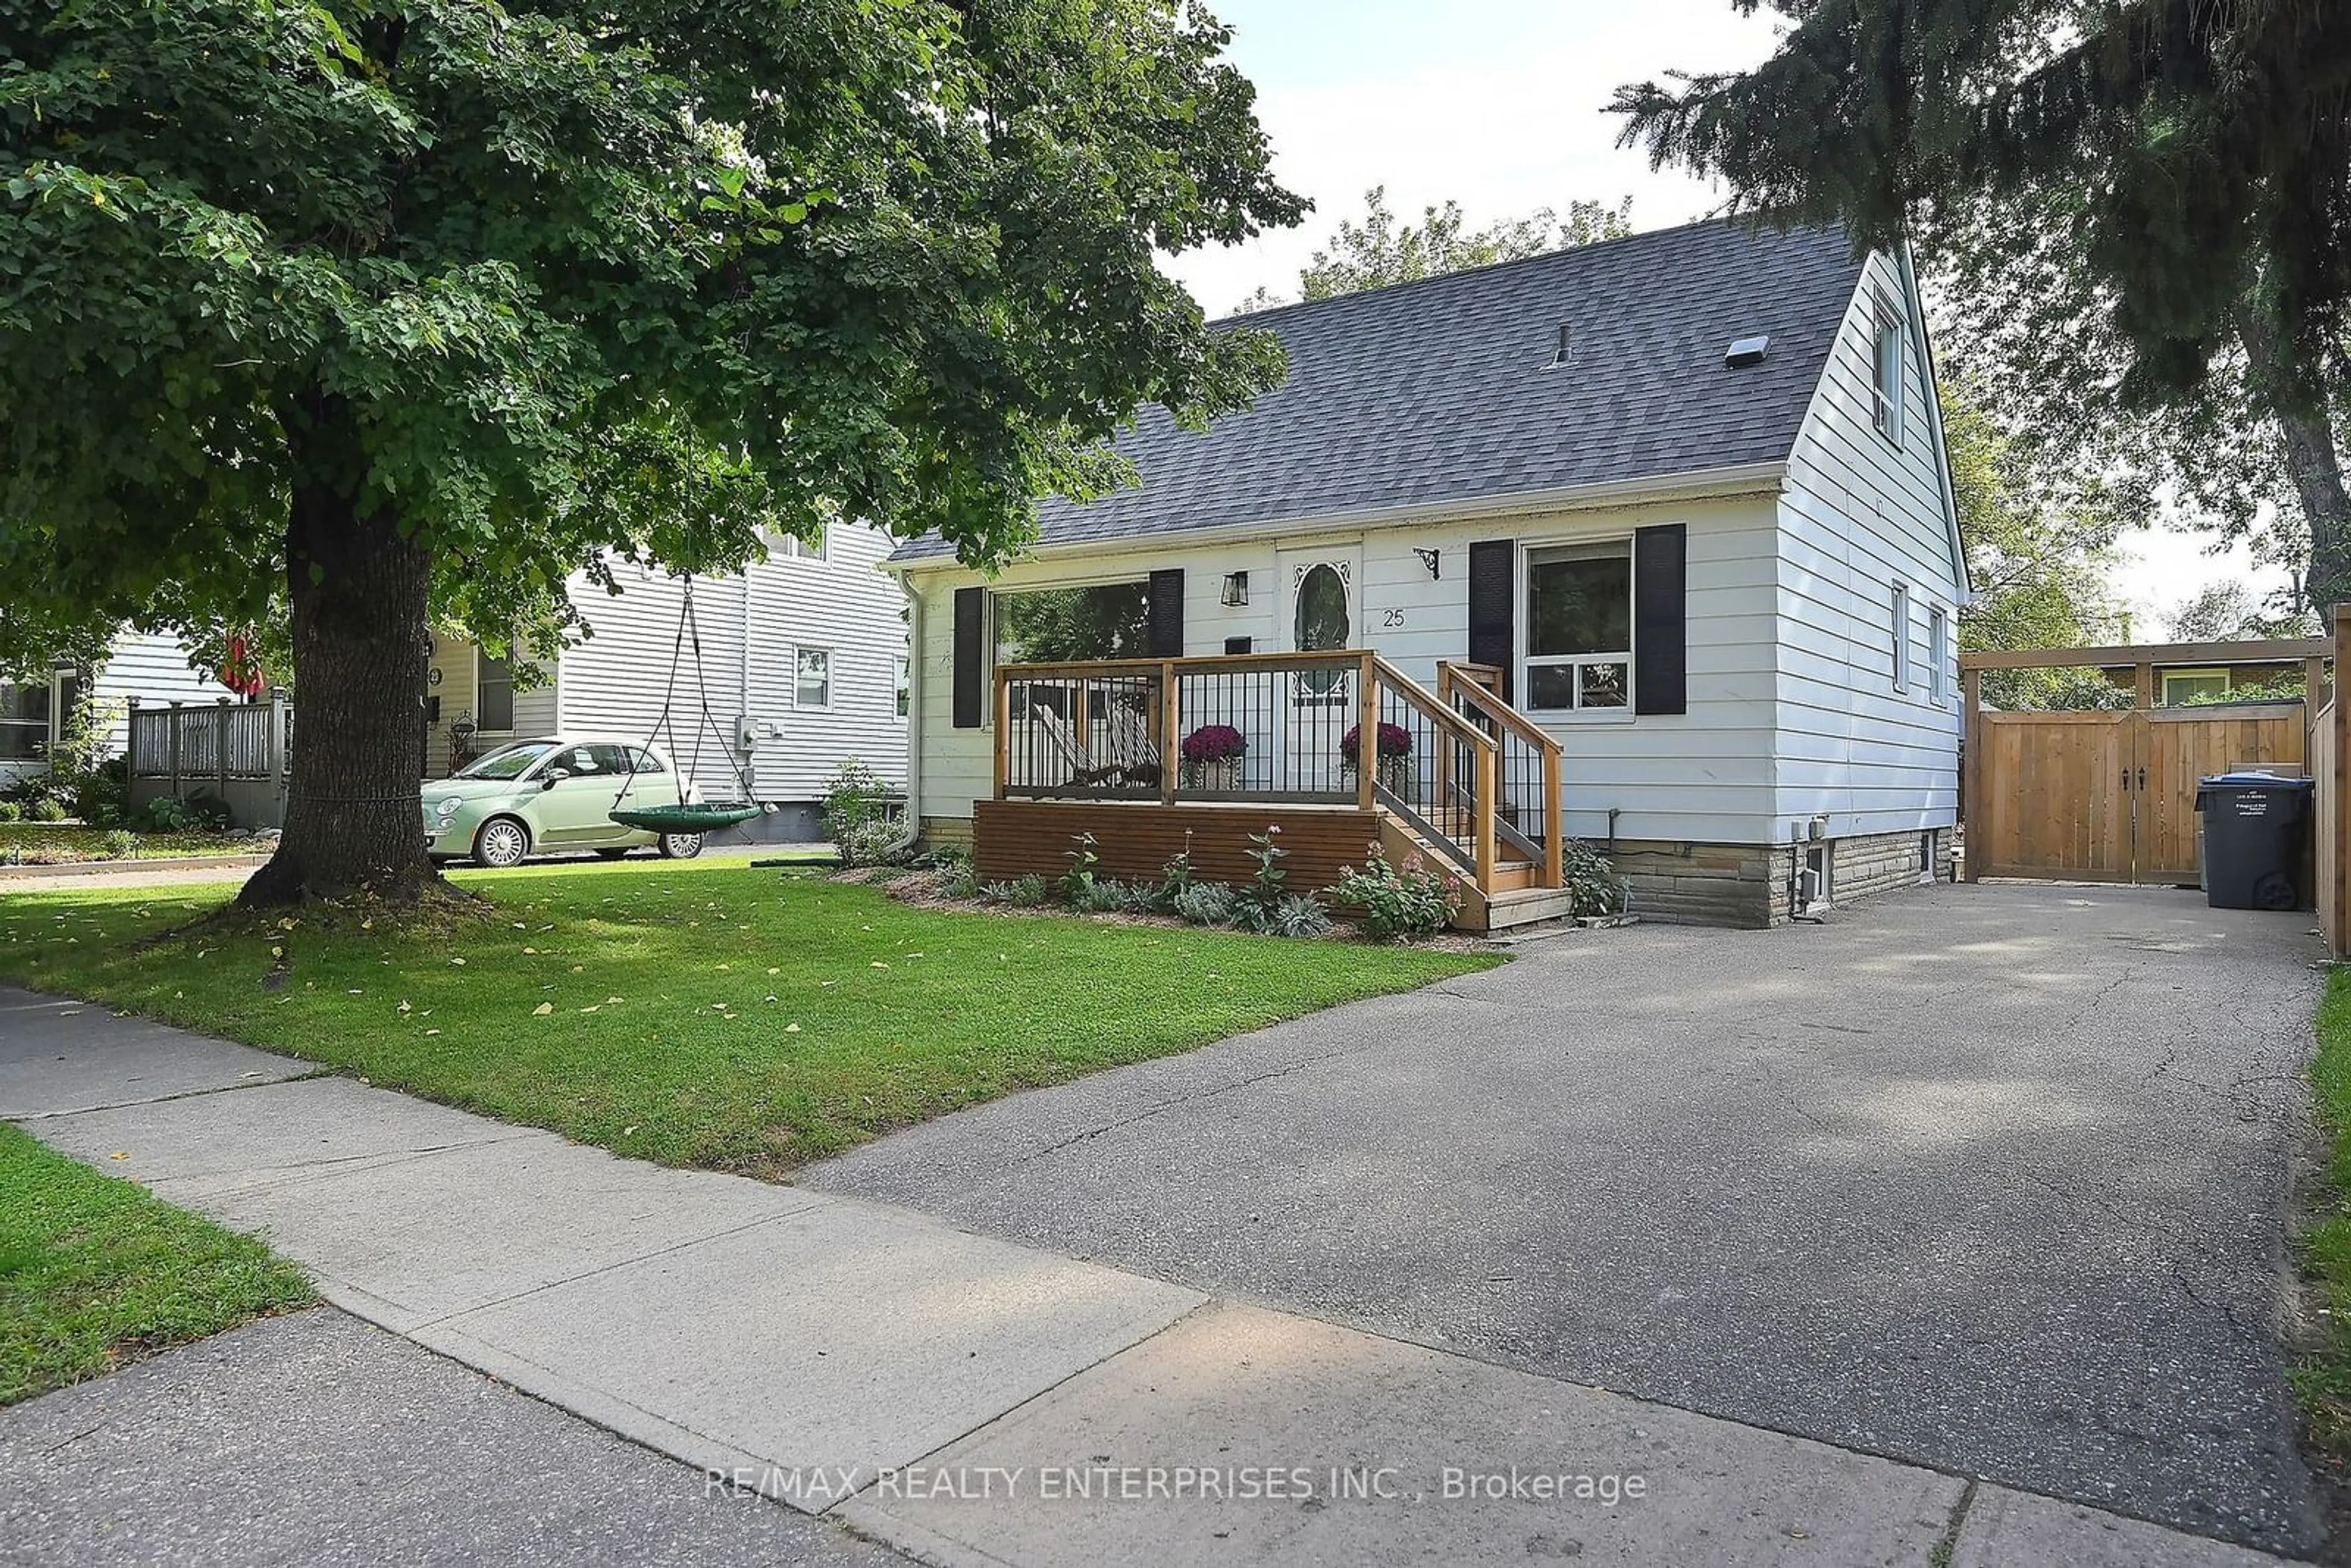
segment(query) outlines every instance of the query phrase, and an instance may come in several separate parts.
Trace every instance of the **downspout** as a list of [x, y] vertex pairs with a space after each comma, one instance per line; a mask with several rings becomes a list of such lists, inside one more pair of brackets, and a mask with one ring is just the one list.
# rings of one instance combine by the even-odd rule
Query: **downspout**
[[906, 570], [902, 567], [890, 572], [904, 595], [907, 608], [908, 706], [904, 761], [906, 803], [902, 832], [887, 846], [884, 856], [893, 858], [911, 850], [921, 837], [921, 786], [920, 776], [923, 671], [925, 642], [925, 600], [910, 589]]

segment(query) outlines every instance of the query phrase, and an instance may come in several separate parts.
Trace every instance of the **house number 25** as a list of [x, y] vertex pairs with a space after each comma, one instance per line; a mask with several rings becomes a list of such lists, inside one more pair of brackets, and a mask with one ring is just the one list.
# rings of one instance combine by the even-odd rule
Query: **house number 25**
[[1384, 629], [1395, 629], [1404, 627], [1406, 623], [1406, 612], [1399, 607], [1383, 610], [1381, 624]]

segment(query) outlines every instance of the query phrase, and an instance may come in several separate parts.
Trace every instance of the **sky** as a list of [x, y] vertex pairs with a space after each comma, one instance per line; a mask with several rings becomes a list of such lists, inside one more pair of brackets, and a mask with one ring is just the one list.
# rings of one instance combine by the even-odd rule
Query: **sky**
[[[1643, 152], [1615, 146], [1620, 122], [1604, 109], [1617, 85], [1686, 72], [1748, 68], [1771, 55], [1782, 23], [1767, 6], [1744, 18], [1725, 0], [1211, 0], [1213, 11], [1236, 30], [1230, 57], [1258, 87], [1259, 117], [1272, 141], [1277, 177], [1317, 204], [1301, 226], [1238, 246], [1187, 253], [1169, 264], [1212, 317], [1226, 314], [1259, 286], [1295, 298], [1300, 269], [1342, 219], [1360, 216], [1366, 190], [1384, 184], [1391, 209], [1416, 221], [1423, 206], [1458, 200], [1473, 226], [1582, 199], [1614, 204], [1630, 194], [1635, 229], [1664, 228], [1706, 215], [1721, 205], [1723, 193], [1675, 170], [1653, 173]], [[2142, 530], [2127, 535], [2116, 587], [2134, 612], [2134, 636], [2158, 638], [2162, 613], [2210, 581], [2241, 576], [2265, 591], [2285, 580], [2237, 551], [2210, 557], [2203, 536]]]

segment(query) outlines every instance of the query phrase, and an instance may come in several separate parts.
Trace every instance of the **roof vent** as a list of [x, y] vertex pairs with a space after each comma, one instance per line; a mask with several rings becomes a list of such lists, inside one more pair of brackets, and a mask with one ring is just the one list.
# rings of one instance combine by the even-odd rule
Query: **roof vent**
[[1552, 358], [1546, 368], [1557, 368], [1569, 363], [1572, 352], [1572, 324], [1562, 322], [1558, 327], [1555, 350]]
[[1724, 362], [1727, 368], [1736, 369], [1752, 366], [1762, 362], [1767, 356], [1770, 341], [1768, 334], [1740, 339], [1732, 342], [1726, 351]]

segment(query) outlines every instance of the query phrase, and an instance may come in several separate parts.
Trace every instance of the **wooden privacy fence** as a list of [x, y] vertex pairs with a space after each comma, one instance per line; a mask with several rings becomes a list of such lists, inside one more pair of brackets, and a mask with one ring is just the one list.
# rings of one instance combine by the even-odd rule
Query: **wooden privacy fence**
[[2345, 769], [2351, 765], [2351, 710], [2346, 707], [2340, 681], [2346, 655], [2351, 653], [2351, 605], [2336, 605], [2329, 622], [2337, 674], [2325, 704], [2314, 707], [2309, 729], [2307, 767], [2314, 782], [2315, 898], [2322, 930], [2330, 951], [2338, 956], [2351, 956], [2351, 867], [2345, 860], [2351, 852], [2351, 788], [2346, 788]]
[[[2333, 641], [2313, 640], [1973, 653], [1961, 655], [1967, 727], [1962, 793], [1966, 827], [1965, 875], [2193, 885], [2199, 876], [2195, 796], [2201, 777], [2252, 766], [2299, 775], [2311, 766], [2309, 714], [2316, 710]], [[2120, 711], [2009, 712], [1985, 709], [1981, 698], [1982, 674], [1991, 670], [2056, 667], [2132, 670], [2135, 706]], [[2304, 701], [2156, 706], [2158, 670], [2295, 664], [2303, 666]]]
[[133, 700], [129, 716], [126, 762], [134, 810], [159, 797], [183, 799], [197, 793], [211, 793], [228, 804], [237, 824], [248, 828], [274, 826], [281, 821], [292, 731], [292, 710], [275, 696], [267, 704], [247, 705], [224, 699], [213, 704], [144, 706]]

